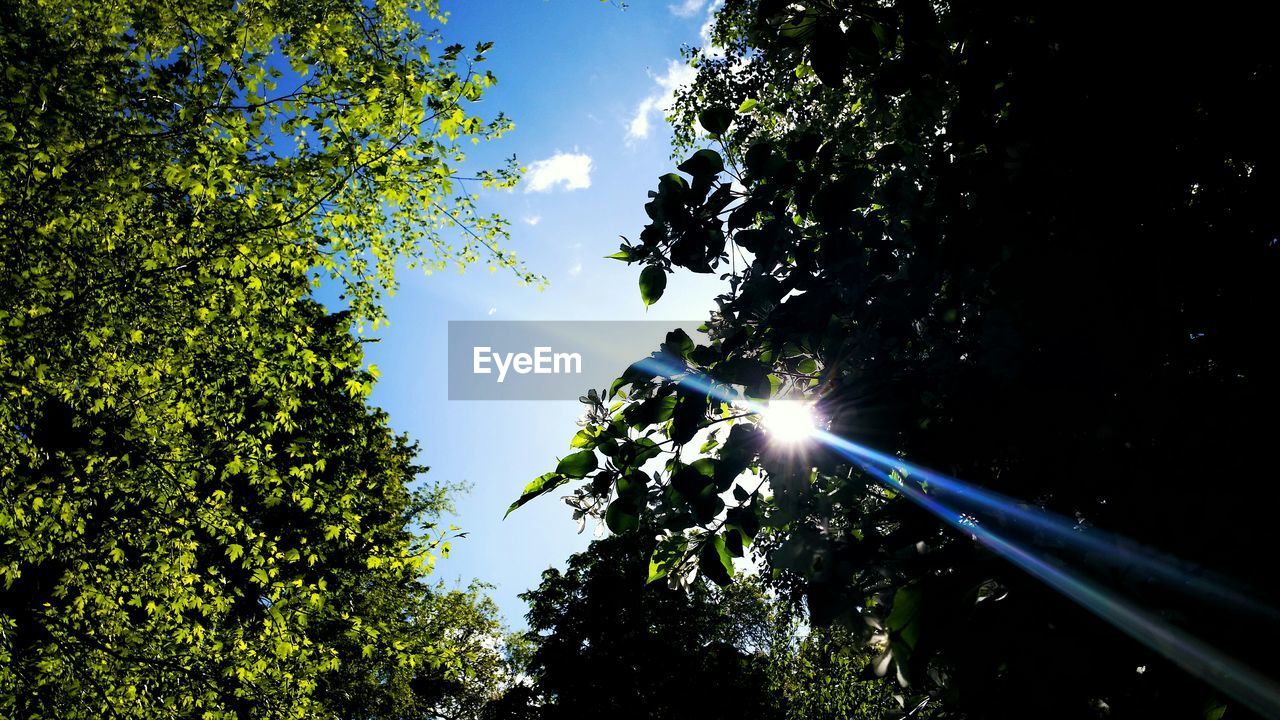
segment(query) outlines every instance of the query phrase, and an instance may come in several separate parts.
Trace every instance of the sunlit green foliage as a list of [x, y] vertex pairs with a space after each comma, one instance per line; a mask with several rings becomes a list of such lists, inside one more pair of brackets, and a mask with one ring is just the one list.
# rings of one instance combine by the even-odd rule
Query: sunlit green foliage
[[[511, 125], [503, 116], [481, 118], [472, 107], [495, 79], [481, 68], [486, 48], [443, 47], [435, 2], [109, 3], [61, 0], [10, 3], [0, 10], [0, 513], [0, 715], [16, 717], [228, 717], [421, 716], [429, 702], [418, 680], [460, 673], [475, 652], [431, 619], [445, 601], [421, 582], [449, 540], [435, 520], [445, 498], [407, 490], [419, 472], [412, 443], [388, 431], [385, 416], [363, 404], [378, 371], [365, 365], [354, 328], [381, 321], [380, 296], [394, 287], [394, 265], [406, 259], [429, 269], [484, 262], [536, 282], [504, 247], [505, 221], [479, 214], [458, 169], [465, 143], [497, 137]], [[323, 278], [342, 291], [350, 311], [330, 315], [309, 296]], [[477, 185], [508, 185], [516, 177], [511, 167], [479, 173]]]
[[768, 692], [777, 697], [784, 710], [786, 720], [872, 720], [879, 718], [898, 720], [907, 711], [916, 711], [911, 717], [926, 718], [934, 716], [928, 707], [905, 707], [905, 697], [894, 688], [876, 681], [872, 665], [874, 655], [859, 634], [840, 627], [807, 628], [797, 637], [797, 623], [784, 623], [777, 631], [781, 642], [769, 652]]

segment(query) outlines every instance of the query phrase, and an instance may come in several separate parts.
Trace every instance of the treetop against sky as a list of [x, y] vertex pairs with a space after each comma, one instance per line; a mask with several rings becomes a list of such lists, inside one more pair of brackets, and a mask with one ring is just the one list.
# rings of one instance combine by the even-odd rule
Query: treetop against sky
[[[504, 3], [500, 13], [479, 2], [451, 5], [447, 31], [452, 42], [494, 41], [486, 61], [500, 81], [486, 93], [485, 106], [502, 109], [516, 124], [501, 142], [477, 146], [469, 156], [493, 164], [515, 152], [528, 171], [515, 191], [484, 193], [484, 208], [502, 213], [512, 222], [513, 246], [527, 266], [548, 277], [549, 285], [540, 292], [513, 284], [503, 273], [445, 271], [426, 277], [403, 273], [399, 292], [385, 302], [391, 325], [366, 352], [383, 374], [370, 400], [394, 416], [396, 426], [421, 442], [434, 476], [470, 484], [470, 493], [458, 499], [457, 523], [469, 531], [468, 541], [455, 546], [447, 571], [458, 577], [480, 576], [496, 585], [492, 592], [510, 623], [521, 625], [525, 605], [516, 595], [535, 584], [542, 570], [586, 546], [564, 505], [549, 503], [500, 519], [510, 503], [511, 488], [542, 472], [547, 451], [566, 453], [582, 407], [575, 402], [447, 402], [447, 321], [452, 320], [691, 320], [707, 315], [717, 284], [714, 278], [673, 278], [666, 303], [646, 309], [639, 301], [633, 272], [600, 258], [616, 250], [619, 235], [633, 235], [644, 223], [643, 203], [651, 178], [665, 172], [670, 149], [663, 111], [671, 90], [691, 76], [680, 58], [681, 46], [701, 44], [710, 6], [670, 8], [664, 3], [629, 4], [625, 12], [598, 2]], [[527, 537], [531, 542], [510, 543], [510, 537]]]

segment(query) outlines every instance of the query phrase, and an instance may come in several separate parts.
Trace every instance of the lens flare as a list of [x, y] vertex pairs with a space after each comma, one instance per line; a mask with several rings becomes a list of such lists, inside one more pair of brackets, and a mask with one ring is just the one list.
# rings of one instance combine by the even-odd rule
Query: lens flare
[[763, 409], [762, 422], [772, 441], [790, 445], [798, 444], [811, 438], [818, 430], [814, 410], [810, 404], [798, 401], [775, 401], [770, 403]]
[[[1280, 717], [1280, 686], [1273, 680], [1131, 602], [1115, 591], [1089, 579], [1085, 575], [1045, 553], [1012, 540], [1007, 535], [972, 520], [970, 515], [959, 512], [904, 478], [926, 474], [938, 477], [903, 460], [889, 457], [832, 434], [818, 431], [817, 438], [860, 467], [883, 484], [906, 495], [911, 500], [1130, 636], [1163, 655], [1188, 672], [1208, 682], [1266, 717]], [[1177, 568], [1169, 568], [1166, 574], [1177, 574]], [[1148, 557], [1145, 562], [1152, 564], [1159, 562]], [[962, 484], [958, 480], [947, 478], [950, 483]]]
[[[684, 364], [655, 355], [636, 366], [689, 389], [760, 414], [770, 437], [790, 443], [810, 440], [831, 449], [875, 478], [1127, 634], [1264, 716], [1280, 718], [1280, 684], [1139, 606], [1117, 592], [1087, 577], [1085, 567], [1102, 565], [1139, 567], [1180, 591], [1208, 597], [1274, 619], [1278, 611], [1231, 589], [1229, 585], [1202, 569], [1141, 546], [1118, 535], [1086, 527], [1037, 506], [991, 492], [853, 442], [817, 427], [812, 407], [796, 401], [774, 402], [767, 406], [743, 400], [733, 388], [689, 370]], [[1053, 553], [1037, 546], [1047, 535], [1055, 540]]]

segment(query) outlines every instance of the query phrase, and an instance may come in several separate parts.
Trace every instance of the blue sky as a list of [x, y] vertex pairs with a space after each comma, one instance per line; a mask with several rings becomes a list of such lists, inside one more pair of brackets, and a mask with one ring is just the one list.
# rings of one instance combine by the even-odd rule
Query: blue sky
[[634, 238], [648, 221], [642, 207], [658, 176], [671, 170], [669, 136], [661, 109], [670, 88], [688, 75], [678, 59], [681, 45], [698, 44], [707, 13], [706, 0], [634, 1], [626, 10], [595, 0], [521, 0], [441, 3], [452, 14], [444, 30], [446, 42], [494, 41], [488, 63], [500, 82], [485, 98], [485, 113], [501, 110], [515, 121], [516, 129], [497, 143], [475, 147], [470, 158], [491, 163], [514, 153], [531, 170], [521, 188], [483, 195], [484, 209], [502, 213], [513, 221], [512, 245], [533, 270], [551, 279], [545, 291], [518, 286], [511, 275], [478, 267], [464, 273], [401, 273], [401, 290], [387, 302], [391, 326], [379, 332], [380, 342], [366, 346], [370, 360], [383, 371], [371, 401], [389, 411], [393, 427], [418, 439], [431, 479], [470, 483], [473, 491], [458, 500], [458, 514], [450, 519], [469, 533], [437, 567], [437, 578], [465, 583], [474, 578], [487, 581], [510, 627], [522, 627], [525, 605], [516, 595], [537, 585], [541, 572], [589, 543], [592, 529], [580, 535], [559, 495], [544, 497], [502, 520], [503, 512], [527, 481], [549, 470], [566, 451], [582, 407], [575, 402], [447, 401], [445, 332], [449, 320], [685, 320], [705, 317], [720, 286], [713, 276], [673, 275], [662, 301], [645, 311], [637, 290], [638, 268], [602, 258], [617, 249], [620, 234]]

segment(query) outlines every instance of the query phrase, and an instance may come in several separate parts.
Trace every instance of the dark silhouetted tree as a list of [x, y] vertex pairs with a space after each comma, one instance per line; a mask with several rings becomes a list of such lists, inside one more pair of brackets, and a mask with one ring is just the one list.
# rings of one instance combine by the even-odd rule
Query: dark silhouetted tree
[[[1224, 588], [1275, 607], [1278, 582], [1258, 551], [1272, 546], [1273, 505], [1261, 499], [1269, 484], [1280, 386], [1271, 348], [1280, 295], [1268, 291], [1280, 277], [1280, 147], [1267, 104], [1278, 81], [1265, 12], [1237, 5], [1206, 13], [1144, 12], [1111, 4], [1079, 3], [1034, 8], [1000, 3], [726, 1], [714, 31], [723, 54], [693, 53], [699, 77], [674, 110], [681, 148], [700, 149], [660, 181], [646, 208], [652, 223], [613, 257], [641, 265], [640, 294], [647, 305], [660, 299], [669, 272], [722, 273], [727, 284], [702, 347], [673, 333], [658, 366], [634, 365], [598, 403], [576, 445], [603, 458], [594, 473], [557, 469], [520, 499], [585, 476], [578, 504], [608, 510], [619, 532], [646, 516], [670, 534], [653, 555], [654, 576], [683, 576], [695, 568], [723, 583], [750, 541], [778, 587], [804, 597], [815, 619], [874, 631], [881, 671], [923, 696], [976, 717], [1221, 717], [1225, 696], [1124, 634], [1045, 586], [907, 498], [939, 496], [917, 473], [881, 483], [859, 463], [814, 443], [801, 452], [775, 444], [749, 419], [693, 450], [735, 410], [709, 391], [812, 401], [831, 433], [1057, 513], [1079, 526], [1115, 532], [1081, 557], [1085, 581], [1112, 587], [1171, 626], [1189, 631], [1254, 668], [1269, 668], [1280, 631], [1270, 616], [1221, 603]], [[1183, 559], [1172, 581], [1125, 558], [1134, 541]], [[1053, 567], [1072, 545], [1032, 531], [1019, 539]], [[1251, 685], [1237, 690], [1229, 713], [1278, 712]], [[1009, 510], [967, 519], [995, 532], [1011, 527]]]

